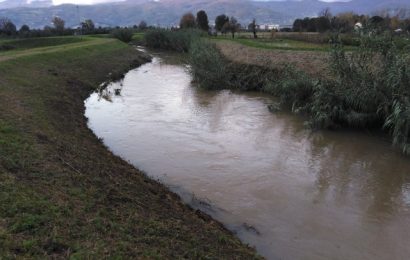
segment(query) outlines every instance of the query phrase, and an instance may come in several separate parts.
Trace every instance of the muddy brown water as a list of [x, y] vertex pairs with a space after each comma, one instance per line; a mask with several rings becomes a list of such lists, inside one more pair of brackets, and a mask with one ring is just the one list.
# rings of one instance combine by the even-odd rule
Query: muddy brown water
[[259, 253], [269, 259], [410, 259], [410, 159], [391, 147], [389, 141], [377, 136], [355, 132], [312, 132], [305, 127], [303, 118], [284, 112], [273, 114], [266, 108], [272, 101], [271, 97], [258, 93], [234, 93], [230, 91], [205, 91], [191, 86], [191, 78], [184, 65], [169, 61], [165, 54], [149, 63], [129, 72], [123, 81], [111, 84], [102, 94], [92, 94], [86, 101], [86, 116], [89, 120], [89, 126], [113, 152], [143, 170], [151, 177], [159, 180], [181, 195], [184, 201], [210, 214], [236, 233], [244, 242], [256, 247]]

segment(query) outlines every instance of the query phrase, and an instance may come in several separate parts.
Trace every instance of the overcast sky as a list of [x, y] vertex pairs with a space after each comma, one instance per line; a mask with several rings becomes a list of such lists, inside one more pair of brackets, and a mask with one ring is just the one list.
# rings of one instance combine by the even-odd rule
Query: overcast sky
[[[90, 4], [101, 3], [108, 2], [121, 1], [125, 1], [123, 0], [53, 0], [54, 4], [70, 3], [79, 4]], [[336, 0], [321, 0], [327, 2], [338, 1]], [[338, 0], [341, 1], [349, 1], [347, 0]]]
[[57, 5], [58, 4], [68, 3], [81, 4], [89, 4], [102, 3], [107, 2], [122, 1], [120, 0], [53, 0], [53, 3]]

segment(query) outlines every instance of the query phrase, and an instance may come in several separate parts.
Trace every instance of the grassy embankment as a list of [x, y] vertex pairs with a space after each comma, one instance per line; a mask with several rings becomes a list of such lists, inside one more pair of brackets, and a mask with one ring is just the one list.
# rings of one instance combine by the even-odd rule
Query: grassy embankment
[[84, 99], [102, 82], [108, 79], [107, 74], [120, 75], [132, 65], [136, 66], [148, 60], [127, 45], [111, 39], [89, 39], [68, 44], [1, 53], [0, 70], [0, 258], [49, 258], [53, 257], [92, 258], [235, 258], [249, 259], [255, 257], [255, 252], [242, 244], [219, 224], [206, 216], [183, 205], [177, 196], [107, 150], [88, 128], [84, 116]]
[[260, 38], [256, 39], [242, 38], [236, 37], [238, 38], [222, 37], [216, 37], [212, 40], [219, 41], [228, 41], [238, 43], [247, 46], [255, 48], [267, 49], [274, 50], [309, 51], [329, 51], [330, 49], [329, 44], [319, 43], [313, 43], [288, 39], [279, 39], [281, 38], [268, 39]]
[[219, 89], [226, 88], [244, 90], [263, 91], [278, 97], [280, 102], [271, 106], [272, 110], [276, 110], [283, 106], [287, 106], [294, 112], [309, 115], [309, 125], [315, 128], [348, 128], [381, 130], [387, 132], [391, 135], [393, 144], [402, 149], [403, 153], [410, 155], [410, 44], [398, 45], [398, 39], [387, 35], [380, 35], [364, 36], [360, 38], [360, 44], [355, 51], [350, 51], [339, 44], [334, 44], [327, 58], [322, 60], [326, 67], [321, 71], [309, 71], [306, 66], [316, 66], [312, 61], [304, 60], [305, 65], [301, 67], [290, 62], [278, 62], [269, 58], [265, 61], [260, 62], [256, 60], [248, 61], [251, 56], [241, 47], [237, 48], [237, 52], [233, 51], [235, 45], [226, 45], [225, 50], [208, 39], [187, 37], [188, 32], [180, 32], [176, 33], [158, 31], [149, 33], [145, 38], [148, 45], [154, 47], [167, 46], [176, 50], [175, 46], [169, 45], [170, 39], [178, 37], [189, 50], [191, 72], [195, 80], [202, 87], [212, 89]]
[[[227, 41], [239, 43], [246, 46], [255, 48], [273, 50], [307, 51], [327, 52], [331, 50], [330, 42], [334, 41], [333, 37], [336, 37], [331, 34], [309, 33], [289, 33], [277, 32], [273, 33], [269, 32], [262, 32], [258, 33], [258, 38], [254, 39], [252, 34], [248, 32], [239, 32], [234, 39], [230, 34], [224, 34], [211, 38], [217, 41]], [[359, 40], [356, 36], [341, 34], [337, 37], [345, 46], [347, 50], [355, 50], [359, 44]]]

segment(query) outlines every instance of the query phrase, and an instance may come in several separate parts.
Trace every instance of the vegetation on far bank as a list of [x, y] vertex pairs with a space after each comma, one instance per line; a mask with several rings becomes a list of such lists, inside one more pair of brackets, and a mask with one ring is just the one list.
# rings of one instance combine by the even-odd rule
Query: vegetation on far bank
[[131, 67], [147, 62], [148, 58], [127, 45], [113, 39], [93, 38], [87, 41], [51, 47], [46, 51], [40, 48], [16, 51], [7, 59], [0, 61], [0, 161], [0, 259], [27, 258], [69, 258], [78, 259], [97, 258], [154, 258], [159, 259], [188, 258], [192, 259], [209, 258], [224, 258], [247, 259], [258, 258], [253, 250], [245, 246], [218, 223], [206, 216], [183, 205], [178, 197], [163, 186], [150, 179], [130, 165], [108, 151], [87, 126], [84, 114], [84, 99], [111, 75], [120, 75]]
[[[211, 41], [198, 37], [184, 37], [180, 39], [185, 46], [189, 46], [189, 62], [194, 80], [202, 87], [210, 89], [216, 89], [229, 88], [234, 89], [264, 91], [280, 98], [280, 104], [290, 107], [293, 112], [306, 114], [310, 116], [309, 124], [314, 128], [326, 128], [334, 129], [347, 127], [361, 129], [381, 129], [391, 134], [394, 145], [400, 147], [405, 154], [410, 154], [410, 91], [410, 57], [408, 45], [398, 48], [394, 39], [387, 34], [379, 34], [367, 36], [361, 36], [359, 46], [355, 51], [348, 53], [342, 44], [336, 40], [332, 45], [329, 62], [330, 76], [325, 78], [313, 77], [286, 63], [281, 66], [265, 64], [261, 65], [232, 62], [222, 55], [217, 47]], [[162, 36], [156, 38], [160, 42], [165, 42], [169, 33], [153, 32]], [[149, 47], [158, 47], [162, 44], [157, 45], [147, 42]], [[146, 38], [151, 37], [148, 32]], [[177, 33], [172, 36], [177, 38]]]

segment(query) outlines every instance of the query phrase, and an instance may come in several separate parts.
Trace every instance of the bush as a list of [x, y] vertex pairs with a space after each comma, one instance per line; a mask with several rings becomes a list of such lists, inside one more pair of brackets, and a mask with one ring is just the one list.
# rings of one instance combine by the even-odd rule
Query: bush
[[228, 87], [229, 83], [226, 68], [226, 63], [219, 51], [214, 44], [211, 43], [202, 39], [199, 39], [192, 42], [190, 49], [189, 56], [190, 70], [193, 77], [196, 82], [202, 87], [210, 89], [219, 89]]
[[179, 52], [188, 52], [192, 42], [195, 40], [199, 39], [202, 33], [196, 30], [184, 30], [176, 31], [162, 30], [158, 29], [156, 30], [152, 30], [145, 33], [144, 38], [145, 46], [156, 49], [171, 50]]
[[121, 29], [116, 29], [111, 32], [112, 37], [113, 37], [123, 42], [127, 43], [131, 42], [131, 41], [133, 37], [133, 30], [125, 28], [119, 28]]
[[316, 127], [342, 127], [386, 129], [392, 134], [394, 144], [402, 148], [404, 153], [410, 154], [410, 62], [410, 55], [396, 48], [394, 41], [390, 38], [385, 36], [362, 37], [360, 49], [350, 54], [346, 54], [341, 46], [336, 46], [332, 52], [332, 66], [333, 77], [331, 81], [321, 83], [315, 88], [313, 101], [310, 105], [310, 112], [312, 116], [312, 125]]
[[271, 71], [271, 75], [275, 76], [268, 81], [267, 81], [263, 87], [263, 91], [278, 97], [280, 98], [280, 105], [290, 105], [292, 112], [303, 112], [307, 110], [307, 105], [311, 103], [315, 84], [315, 81], [308, 76], [304, 73], [298, 70], [292, 66], [288, 65], [280, 69], [276, 68], [276, 72]]

